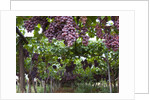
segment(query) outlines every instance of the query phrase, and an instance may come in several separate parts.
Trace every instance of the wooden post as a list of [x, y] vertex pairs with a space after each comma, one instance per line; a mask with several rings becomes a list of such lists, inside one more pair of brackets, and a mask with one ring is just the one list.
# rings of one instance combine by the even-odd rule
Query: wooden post
[[20, 74], [20, 90], [23, 94], [25, 91], [25, 87], [24, 89], [25, 82], [24, 84], [25, 80], [24, 72], [25, 74], [24, 69], [24, 60], [23, 47], [23, 42], [21, 38], [20, 37], [19, 48], [19, 60]]
[[20, 85], [20, 89], [22, 93], [26, 92], [25, 83], [25, 76], [24, 73], [25, 75], [24, 68], [25, 70], [24, 65], [24, 60], [23, 47], [23, 43], [24, 41], [27, 45], [28, 43], [28, 42], [24, 36], [20, 31], [17, 26], [16, 29], [16, 33], [20, 36], [19, 41], [20, 39], [19, 44], [19, 66], [20, 68], [19, 73], [20, 73], [19, 77]]

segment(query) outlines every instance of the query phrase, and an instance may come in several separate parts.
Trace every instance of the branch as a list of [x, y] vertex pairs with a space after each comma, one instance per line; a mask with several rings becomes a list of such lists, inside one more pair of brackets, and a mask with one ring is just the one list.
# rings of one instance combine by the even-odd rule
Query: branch
[[16, 26], [16, 32], [27, 45], [28, 43], [28, 42], [24, 36]]

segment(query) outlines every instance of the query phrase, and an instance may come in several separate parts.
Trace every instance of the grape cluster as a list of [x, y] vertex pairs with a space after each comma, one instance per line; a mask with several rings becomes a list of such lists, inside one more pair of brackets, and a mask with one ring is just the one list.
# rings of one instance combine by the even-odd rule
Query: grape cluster
[[87, 17], [85, 16], [81, 16], [79, 20], [80, 21], [82, 22], [83, 26], [84, 27], [81, 27], [80, 31], [80, 35], [78, 36], [82, 37], [82, 44], [86, 46], [88, 45], [89, 36], [87, 34], [86, 36], [86, 31], [87, 33], [88, 29], [85, 25], [87, 20]]
[[25, 58], [29, 57], [29, 53], [27, 49], [23, 49], [23, 53]]
[[60, 64], [61, 60], [62, 59], [57, 59], [57, 63], [58, 61]]
[[[111, 35], [110, 33], [111, 29], [110, 26], [105, 26], [104, 29], [105, 34], [102, 33], [102, 31], [101, 24], [97, 24], [95, 28], [96, 32], [96, 36], [99, 38], [104, 39], [106, 40], [104, 42], [106, 46], [110, 51], [111, 47], [113, 51], [117, 51], [119, 48], [119, 35], [115, 34], [116, 35]], [[117, 16], [111, 16], [112, 21], [114, 21], [114, 26], [116, 26], [119, 31], [119, 17]], [[103, 21], [104, 19], [102, 20], [103, 22], [103, 23], [107, 21]]]
[[103, 38], [103, 35], [102, 30], [99, 24], [96, 24], [95, 28], [96, 32], [96, 36], [99, 38]]
[[63, 64], [60, 64], [61, 67], [63, 67]]
[[103, 21], [103, 24], [106, 24], [107, 20], [107, 17], [105, 17], [102, 21], [101, 18], [96, 19], [102, 22], [98, 24], [98, 22], [95, 27], [96, 33], [96, 35], [98, 38], [105, 39], [107, 36], [109, 32], [110, 34], [111, 28], [110, 26], [104, 26], [103, 29], [105, 33], [105, 35], [102, 31], [102, 27], [101, 24]]
[[82, 40], [83, 38], [82, 42], [86, 47], [88, 44], [89, 36], [85, 35], [82, 35]]
[[56, 69], [58, 67], [55, 65], [53, 65], [53, 69]]
[[[78, 33], [76, 33], [75, 24], [73, 20], [73, 17], [69, 16], [54, 16], [56, 17], [52, 17], [54, 18], [54, 22], [53, 22], [49, 24], [49, 28], [44, 32], [46, 37], [48, 38], [50, 43], [51, 43], [53, 38], [56, 38], [58, 40], [65, 40], [65, 41], [64, 43], [68, 46], [72, 46], [73, 44], [79, 36], [78, 37]], [[49, 18], [51, 18], [50, 16]]]
[[49, 24], [48, 20], [47, 22], [47, 18], [48, 17], [44, 16], [40, 18], [42, 19], [39, 21], [39, 23], [41, 26], [43, 30], [42, 29], [43, 34], [46, 30], [46, 28]]
[[86, 59], [83, 61], [81, 61], [81, 62], [83, 66], [84, 71], [88, 66], [88, 63]]
[[93, 77], [97, 83], [98, 82], [101, 80], [101, 74], [95, 74], [94, 72]]
[[75, 67], [73, 66], [66, 66], [65, 69], [66, 67], [66, 72], [72, 72], [73, 71]]
[[114, 25], [117, 29], [119, 32], [119, 16], [111, 16], [111, 19], [114, 23]]
[[80, 31], [80, 35], [78, 36], [82, 37], [82, 45], [83, 43], [86, 47], [88, 44], [89, 37], [90, 36], [86, 35], [87, 30], [88, 32], [88, 27], [87, 29], [84, 25], [84, 27], [82, 27]]
[[63, 38], [66, 42], [69, 47], [73, 45], [73, 44], [79, 36], [77, 32], [76, 34], [76, 30], [73, 24], [74, 20], [73, 22], [73, 17], [69, 16], [67, 16], [67, 18], [65, 19], [67, 19], [66, 23], [63, 28], [62, 31], [63, 32], [62, 35]]
[[37, 16], [32, 17], [31, 19], [24, 22], [24, 27], [28, 30], [26, 31], [31, 32], [33, 29], [34, 31], [35, 26], [39, 23], [39, 18], [41, 17]]
[[92, 63], [90, 63], [88, 64], [90, 68], [92, 67]]
[[70, 16], [54, 16], [54, 20], [60, 24], [62, 23], [66, 23], [66, 22]]
[[97, 60], [94, 60], [94, 66], [97, 67], [98, 67], [99, 63], [98, 64]]
[[116, 27], [119, 32], [119, 18], [114, 22], [114, 26], [116, 26]]
[[37, 67], [33, 67], [32, 71], [31, 72], [31, 77], [34, 78], [37, 76], [38, 72], [37, 73], [38, 68]]
[[61, 60], [60, 58], [56, 60], [58, 61], [56, 62], [59, 62], [61, 67], [63, 67], [63, 63], [62, 65]]
[[53, 38], [56, 38], [56, 34], [59, 33], [57, 32], [61, 30], [59, 29], [56, 30], [55, 28], [57, 27], [57, 24], [55, 23], [51, 23], [50, 22], [49, 27], [44, 33], [45, 35], [48, 39], [51, 44]]
[[67, 73], [70, 72], [70, 73], [75, 69], [76, 65], [77, 64], [74, 64], [73, 60], [70, 65], [65, 67]]
[[49, 19], [52, 19], [56, 16], [48, 16]]
[[80, 36], [85, 35], [87, 34], [85, 33], [89, 30], [85, 27], [82, 27], [80, 30]]
[[76, 22], [74, 20], [72, 24], [76, 30], [79, 30], [80, 29]]
[[45, 57], [43, 55], [42, 60], [44, 63], [45, 61]]
[[111, 20], [114, 21], [116, 20], [116, 16], [111, 16]]
[[83, 24], [84, 26], [86, 24], [87, 18], [86, 16], [80, 16], [80, 19], [79, 19]]
[[43, 30], [44, 31], [45, 31], [47, 26], [49, 23], [46, 18], [48, 17], [42, 16], [34, 16], [29, 20], [24, 21], [24, 27], [28, 30], [26, 31], [31, 32], [35, 29], [35, 25], [36, 26], [39, 24], [41, 24], [41, 26]]
[[91, 68], [92, 67], [92, 63], [88, 63], [86, 59], [83, 61], [84, 60], [81, 61], [84, 71], [87, 67]]
[[39, 54], [35, 53], [34, 52], [32, 59], [33, 63], [35, 61], [38, 61]]
[[109, 34], [105, 41], [105, 44], [108, 49], [112, 48], [113, 51], [117, 51], [119, 48], [119, 35], [115, 35], [113, 36]]

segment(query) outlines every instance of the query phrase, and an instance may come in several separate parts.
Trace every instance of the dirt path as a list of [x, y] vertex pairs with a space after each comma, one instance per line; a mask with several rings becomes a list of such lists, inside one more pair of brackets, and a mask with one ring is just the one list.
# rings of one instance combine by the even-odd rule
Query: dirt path
[[70, 88], [61, 88], [58, 90], [54, 92], [56, 93], [74, 93], [74, 89]]

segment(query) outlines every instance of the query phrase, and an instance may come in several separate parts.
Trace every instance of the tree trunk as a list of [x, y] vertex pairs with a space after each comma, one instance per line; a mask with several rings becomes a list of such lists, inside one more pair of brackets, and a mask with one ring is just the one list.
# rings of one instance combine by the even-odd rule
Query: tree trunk
[[17, 80], [17, 93], [18, 93], [20, 89], [19, 90], [20, 83], [19, 85], [19, 80]]
[[114, 83], [113, 81], [114, 87], [114, 91], [117, 92], [116, 82], [115, 78], [115, 74], [114, 77]]
[[55, 91], [56, 83], [57, 82], [53, 81], [53, 91], [52, 89], [53, 93]]
[[114, 86], [114, 92], [116, 92], [116, 87], [115, 76], [114, 72], [112, 68], [110, 68], [112, 73], [112, 77]]
[[24, 72], [25, 74], [24, 69], [24, 60], [23, 47], [23, 42], [24, 41], [20, 40], [19, 45], [19, 60], [20, 74], [20, 90], [23, 94], [25, 91], [25, 85], [24, 87], [25, 83], [24, 84], [25, 80]]
[[32, 79], [32, 82], [35, 93], [37, 93], [37, 91], [35, 86], [34, 79]]
[[51, 78], [51, 83], [50, 81], [51, 87], [51, 94], [53, 92], [52, 89], [53, 85], [52, 84], [52, 76]]
[[27, 93], [29, 93], [29, 80], [27, 80]]
[[118, 94], [119, 92], [119, 73], [118, 75]]
[[30, 64], [29, 75], [28, 73], [29, 77], [29, 83], [28, 92], [31, 93], [31, 89], [32, 79], [31, 73], [32, 67], [32, 59], [31, 61], [31, 66]]
[[28, 93], [31, 93], [31, 82], [32, 82], [30, 78], [29, 77], [28, 88]]
[[38, 83], [36, 79], [36, 89], [38, 87]]
[[46, 93], [46, 81], [44, 81], [44, 93]]
[[110, 74], [110, 68], [108, 58], [108, 53], [106, 53], [106, 58], [108, 70], [108, 74], [109, 84], [110, 93], [112, 93], [111, 81]]
[[49, 89], [49, 94], [51, 92], [51, 88], [49, 83], [48, 85]]

